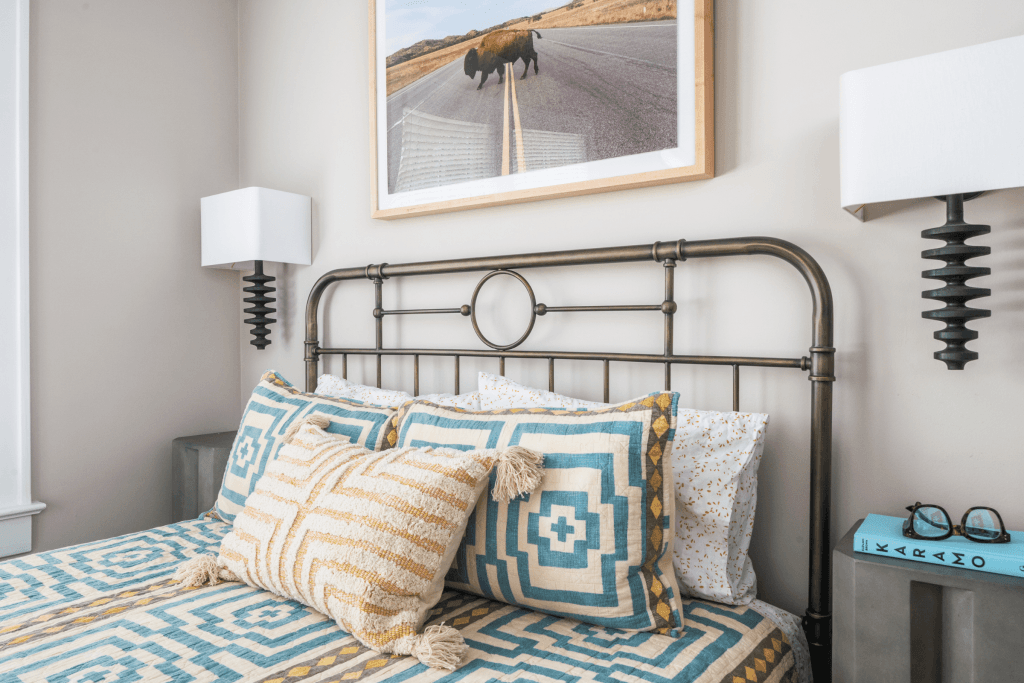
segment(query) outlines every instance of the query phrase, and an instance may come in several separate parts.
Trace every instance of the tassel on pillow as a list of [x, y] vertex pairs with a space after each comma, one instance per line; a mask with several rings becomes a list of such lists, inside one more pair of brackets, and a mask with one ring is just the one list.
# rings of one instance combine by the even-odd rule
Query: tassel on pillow
[[497, 502], [508, 502], [515, 497], [531, 492], [538, 487], [543, 478], [543, 455], [530, 449], [519, 446], [512, 446], [499, 453], [494, 486], [492, 492], [492, 498]]
[[330, 419], [324, 414], [314, 413], [300, 420], [295, 420], [287, 429], [284, 435], [283, 443], [290, 443], [293, 437], [304, 424], [311, 424], [326, 430], [330, 425]]
[[240, 582], [240, 578], [226, 568], [218, 565], [216, 556], [208, 554], [192, 558], [179, 566], [173, 578], [188, 587], [199, 587], [207, 584], [215, 585], [221, 582]]
[[457, 669], [468, 647], [458, 629], [442, 624], [427, 627], [419, 634], [402, 638], [393, 642], [389, 649], [395, 654], [415, 656], [420, 662], [429, 667], [449, 671], [453, 671]]

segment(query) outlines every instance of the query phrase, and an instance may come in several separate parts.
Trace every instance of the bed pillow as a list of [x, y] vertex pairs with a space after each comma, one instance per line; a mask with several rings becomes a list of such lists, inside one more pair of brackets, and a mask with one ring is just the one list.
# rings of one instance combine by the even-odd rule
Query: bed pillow
[[478, 390], [481, 410], [497, 410], [514, 407], [543, 407], [577, 411], [607, 407], [609, 404], [585, 401], [547, 391], [538, 390], [515, 382], [502, 376], [480, 372], [478, 379]]
[[[749, 550], [756, 509], [758, 468], [763, 450], [768, 418], [767, 414], [730, 412], [724, 413], [679, 409], [676, 433], [671, 452], [671, 464], [675, 481], [675, 503], [673, 559], [680, 586], [691, 596], [734, 605], [748, 604], [756, 598], [756, 577]], [[527, 408], [557, 406], [572, 410], [589, 410], [608, 406], [529, 388], [502, 377], [480, 372], [481, 404], [494, 409]]]
[[680, 581], [694, 597], [735, 605], [747, 605], [756, 598], [757, 588], [755, 571], [748, 553], [756, 512], [758, 470], [763, 452], [768, 419], [768, 414], [679, 410], [679, 423], [672, 451], [675, 475], [677, 517], [674, 562]]
[[365, 403], [386, 406], [401, 405], [416, 398], [430, 401], [437, 404], [458, 407], [470, 410], [480, 410], [479, 392], [474, 392], [456, 395], [450, 394], [431, 394], [415, 397], [405, 391], [390, 390], [358, 384], [334, 375], [324, 374], [319, 377], [315, 393], [333, 397], [353, 399]]
[[212, 514], [230, 524], [244, 506], [247, 499], [270, 461], [275, 458], [289, 427], [311, 414], [325, 414], [330, 420], [328, 431], [343, 436], [352, 442], [375, 451], [392, 447], [396, 441], [394, 420], [398, 407], [371, 406], [354, 400], [333, 398], [300, 392], [276, 372], [272, 370], [265, 373], [254, 390], [246, 407], [228, 459], [220, 491]]
[[544, 477], [539, 488], [527, 497], [500, 504], [485, 494], [480, 497], [448, 577], [449, 586], [527, 608], [612, 628], [679, 634], [683, 626], [681, 603], [671, 561], [673, 500], [671, 476], [663, 458], [675, 428], [678, 394], [658, 393], [630, 402], [590, 413], [540, 409], [469, 412], [419, 401], [402, 406], [398, 419], [399, 447], [447, 447], [463, 450], [523, 446], [544, 455]]
[[321, 413], [302, 419], [275, 460], [271, 461], [221, 545], [218, 557], [202, 556], [180, 566], [175, 578], [191, 586], [237, 580], [305, 604], [327, 615], [366, 646], [384, 653], [416, 656], [426, 665], [453, 671], [467, 647], [458, 631], [450, 626], [434, 626], [420, 633], [426, 618], [441, 596], [445, 575], [462, 538], [469, 516], [494, 467], [522, 466], [522, 457], [540, 458], [521, 449], [468, 451], [445, 449], [398, 448], [376, 453], [325, 430], [331, 422]]

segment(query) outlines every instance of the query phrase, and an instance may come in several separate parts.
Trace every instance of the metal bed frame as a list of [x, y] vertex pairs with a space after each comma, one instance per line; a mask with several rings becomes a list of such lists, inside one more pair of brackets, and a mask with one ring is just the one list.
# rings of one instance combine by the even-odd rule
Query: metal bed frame
[[[808, 607], [802, 622], [810, 644], [815, 681], [831, 680], [831, 545], [830, 541], [832, 426], [832, 385], [834, 381], [833, 308], [831, 292], [826, 276], [815, 260], [804, 250], [786, 241], [763, 236], [715, 240], [660, 242], [644, 245], [425, 262], [395, 265], [385, 263], [330, 271], [315, 283], [307, 300], [305, 354], [307, 391], [313, 391], [317, 383], [321, 355], [342, 355], [342, 375], [346, 377], [348, 355], [376, 357], [376, 385], [380, 388], [382, 356], [413, 356], [414, 394], [419, 394], [419, 356], [441, 356], [454, 358], [454, 393], [459, 393], [459, 362], [461, 357], [497, 357], [500, 374], [504, 375], [505, 358], [548, 360], [549, 390], [553, 391], [555, 360], [604, 361], [604, 402], [609, 397], [609, 366], [610, 362], [663, 363], [665, 388], [670, 391], [673, 364], [732, 366], [733, 410], [738, 410], [741, 366], [791, 368], [809, 372], [811, 391], [810, 503]], [[678, 308], [674, 300], [674, 268], [690, 259], [767, 254], [795, 266], [808, 284], [813, 304], [809, 355], [795, 358], [676, 355], [673, 348], [673, 318]], [[516, 350], [530, 335], [538, 316], [568, 311], [660, 311], [664, 317], [664, 354], [646, 354]], [[532, 286], [516, 269], [620, 263], [654, 261], [664, 268], [665, 291], [662, 303], [646, 305], [551, 306], [537, 302]], [[321, 298], [330, 285], [349, 280], [371, 280], [375, 289], [376, 345], [372, 348], [323, 348], [319, 343], [318, 311]], [[477, 336], [489, 349], [436, 349], [384, 348], [383, 343], [383, 322], [390, 315], [456, 314], [470, 318]], [[529, 327], [519, 340], [506, 345], [495, 344], [482, 334], [476, 320], [476, 300], [483, 283], [499, 275], [514, 277], [528, 290], [532, 307]], [[487, 271], [474, 290], [469, 304], [453, 308], [385, 310], [382, 301], [383, 282], [390, 278]]]

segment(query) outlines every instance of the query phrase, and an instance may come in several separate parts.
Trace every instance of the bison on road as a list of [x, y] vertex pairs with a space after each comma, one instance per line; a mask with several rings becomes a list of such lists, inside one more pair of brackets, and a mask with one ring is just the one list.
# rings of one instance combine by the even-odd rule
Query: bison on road
[[524, 71], [521, 79], [526, 78], [531, 60], [533, 61], [535, 74], [539, 73], [538, 56], [533, 44], [533, 34], [536, 33], [538, 40], [542, 36], [537, 30], [503, 29], [490, 32], [482, 41], [479, 49], [470, 49], [465, 58], [464, 67], [467, 76], [474, 79], [478, 71], [483, 74], [477, 89], [481, 89], [491, 73], [498, 69], [500, 83], [504, 83], [504, 63], [513, 64], [521, 58], [524, 62]]

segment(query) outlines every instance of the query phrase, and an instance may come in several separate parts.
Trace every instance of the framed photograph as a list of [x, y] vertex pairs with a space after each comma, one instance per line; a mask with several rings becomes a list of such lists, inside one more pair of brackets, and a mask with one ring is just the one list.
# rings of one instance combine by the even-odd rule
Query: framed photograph
[[372, 150], [372, 217], [388, 219], [708, 178], [714, 176], [713, 0], [575, 0], [556, 6], [550, 0], [370, 0], [370, 111]]

